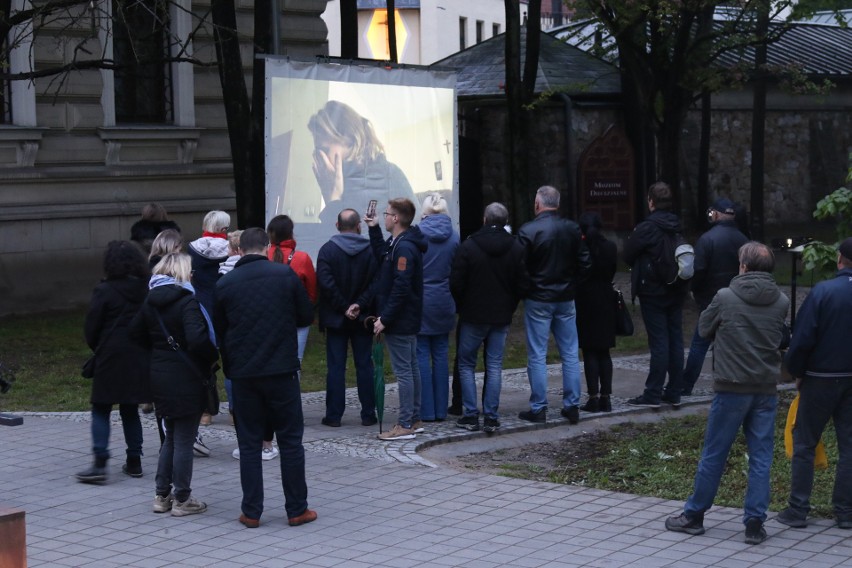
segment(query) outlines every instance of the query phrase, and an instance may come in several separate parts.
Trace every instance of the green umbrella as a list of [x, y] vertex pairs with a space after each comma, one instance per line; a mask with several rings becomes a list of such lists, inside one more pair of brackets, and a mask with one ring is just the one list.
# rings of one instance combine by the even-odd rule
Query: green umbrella
[[382, 433], [382, 427], [384, 408], [385, 391], [384, 370], [384, 356], [382, 334], [375, 337], [372, 350], [372, 359], [374, 366], [374, 383], [375, 403], [379, 427], [379, 433]]

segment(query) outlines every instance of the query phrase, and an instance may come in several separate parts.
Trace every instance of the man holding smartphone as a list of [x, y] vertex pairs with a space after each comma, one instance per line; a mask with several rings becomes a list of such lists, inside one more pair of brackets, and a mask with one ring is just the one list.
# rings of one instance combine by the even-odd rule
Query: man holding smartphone
[[408, 198], [391, 199], [383, 213], [385, 228], [391, 236], [385, 240], [375, 215], [366, 217], [372, 249], [379, 263], [378, 278], [376, 285], [376, 319], [373, 330], [376, 335], [384, 333], [393, 371], [398, 383], [399, 401], [399, 412], [398, 423], [389, 431], [379, 434], [379, 439], [387, 441], [414, 438], [420, 427], [420, 409], [421, 385], [419, 367], [416, 354], [416, 338], [421, 326], [423, 295], [423, 254], [428, 248], [427, 240], [418, 227], [411, 226], [415, 213], [415, 206]]

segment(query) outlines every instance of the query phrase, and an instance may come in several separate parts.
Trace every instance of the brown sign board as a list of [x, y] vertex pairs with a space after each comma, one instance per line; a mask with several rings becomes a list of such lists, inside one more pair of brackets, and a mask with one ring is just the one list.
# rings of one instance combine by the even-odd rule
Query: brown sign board
[[581, 212], [596, 211], [600, 214], [605, 229], [625, 231], [631, 230], [634, 225], [635, 167], [633, 150], [624, 132], [617, 126], [611, 125], [604, 134], [594, 140], [581, 155], [578, 167], [578, 184]]

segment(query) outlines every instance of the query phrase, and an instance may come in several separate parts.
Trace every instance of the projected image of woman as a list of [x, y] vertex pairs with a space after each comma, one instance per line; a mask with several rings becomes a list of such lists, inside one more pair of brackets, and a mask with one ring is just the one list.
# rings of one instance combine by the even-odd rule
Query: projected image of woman
[[376, 199], [380, 205], [393, 198], [406, 198], [418, 204], [406, 176], [398, 166], [388, 161], [382, 144], [377, 137], [370, 121], [342, 102], [331, 100], [309, 119], [308, 127], [314, 137], [313, 171], [322, 193], [325, 205], [319, 216], [321, 223], [334, 223], [339, 212], [346, 207], [364, 212], [370, 199]]

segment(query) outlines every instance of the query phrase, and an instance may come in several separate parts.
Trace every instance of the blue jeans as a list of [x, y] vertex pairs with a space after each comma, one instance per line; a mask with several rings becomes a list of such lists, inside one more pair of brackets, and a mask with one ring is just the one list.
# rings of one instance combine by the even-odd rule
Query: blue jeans
[[715, 396], [711, 406], [705, 433], [704, 445], [694, 483], [693, 493], [686, 502], [683, 512], [689, 517], [695, 517], [707, 511], [713, 504], [731, 447], [741, 426], [745, 435], [748, 452], [748, 482], [744, 505], [743, 524], [753, 517], [765, 521], [770, 499], [770, 470], [772, 463], [777, 395], [760, 395], [719, 392]]
[[345, 396], [346, 388], [345, 379], [347, 360], [348, 344], [351, 342], [356, 374], [356, 383], [361, 409], [360, 415], [363, 420], [375, 416], [375, 392], [373, 382], [373, 363], [371, 358], [372, 344], [372, 335], [364, 331], [347, 328], [341, 329], [326, 328], [327, 377], [326, 419], [340, 422], [345, 410]]
[[421, 379], [421, 420], [446, 419], [449, 395], [449, 334], [427, 335], [417, 335], [417, 356]]
[[478, 412], [475, 377], [474, 375], [479, 347], [486, 340], [485, 361], [488, 378], [483, 387], [483, 413], [487, 418], [498, 419], [498, 413], [502, 374], [502, 362], [505, 342], [508, 332], [509, 326], [495, 326], [484, 324], [476, 324], [462, 323], [460, 329], [458, 351], [459, 370], [462, 395], [465, 416], [478, 416]]
[[836, 521], [852, 520], [852, 379], [824, 379], [806, 378], [801, 382], [799, 407], [793, 432], [793, 455], [791, 469], [791, 489], [788, 507], [801, 518], [806, 517], [810, 509], [809, 500], [813, 485], [815, 448], [820, 439], [829, 419], [833, 419], [837, 439], [839, 459], [836, 468], [832, 502]]
[[708, 350], [712, 343], [712, 340], [701, 337], [698, 331], [698, 326], [697, 324], [692, 338], [685, 367], [682, 376], [682, 394], [691, 394], [701, 372]]
[[[646, 381], [643, 397], [650, 402], [659, 403], [662, 397], [665, 386], [665, 395], [679, 402], [684, 362], [682, 327], [682, 297], [662, 298], [642, 296], [640, 300], [641, 311], [648, 338], [650, 357], [649, 372]], [[665, 385], [666, 375], [668, 373], [669, 383]]]
[[196, 414], [174, 418], [163, 417], [163, 424], [165, 439], [160, 451], [155, 479], [156, 495], [167, 496], [171, 491], [174, 485], [174, 499], [183, 502], [191, 496], [191, 483], [193, 471], [193, 446], [197, 435], [201, 412]]
[[297, 328], [297, 349], [298, 356], [300, 363], [303, 359], [305, 350], [310, 329], [310, 325], [305, 327]]
[[417, 358], [416, 335], [385, 334], [385, 342], [391, 361], [391, 366], [398, 385], [399, 405], [399, 412], [398, 423], [405, 428], [411, 428], [412, 423], [420, 420], [421, 379]]
[[[110, 458], [110, 453], [108, 448], [109, 443], [111, 423], [110, 416], [113, 405], [109, 404], [93, 403], [91, 412], [92, 416], [91, 429], [94, 456], [98, 458]], [[131, 457], [142, 457], [143, 433], [137, 404], [120, 404], [119, 408], [126, 446], [126, 456]]]
[[547, 407], [547, 375], [546, 360], [549, 335], [552, 330], [562, 363], [563, 409], [579, 405], [581, 389], [578, 341], [576, 326], [576, 313], [574, 301], [554, 302], [542, 302], [526, 299], [525, 304], [525, 319], [528, 359], [527, 371], [531, 389], [530, 402], [531, 411], [536, 412]]
[[307, 508], [307, 489], [305, 473], [305, 454], [302, 442], [304, 429], [300, 387], [297, 373], [259, 378], [233, 380], [235, 412], [240, 419], [235, 422], [240, 453], [240, 478], [243, 492], [242, 513], [251, 519], [259, 519], [263, 512], [264, 490], [261, 455], [264, 433], [268, 422], [272, 425], [277, 439], [280, 453], [281, 482], [285, 499], [285, 508], [288, 518], [301, 515]]

